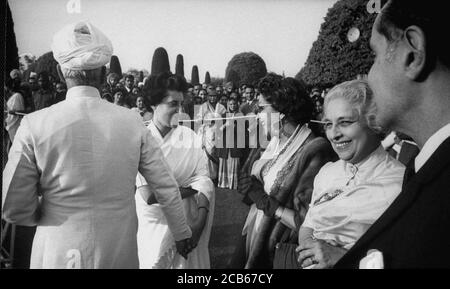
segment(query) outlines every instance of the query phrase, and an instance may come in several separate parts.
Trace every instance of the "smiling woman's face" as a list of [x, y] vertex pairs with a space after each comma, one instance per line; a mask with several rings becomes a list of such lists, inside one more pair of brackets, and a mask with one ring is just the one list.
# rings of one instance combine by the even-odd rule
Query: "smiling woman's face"
[[155, 107], [154, 116], [154, 120], [158, 122], [161, 125], [165, 127], [171, 127], [178, 123], [173, 123], [173, 117], [179, 110], [182, 104], [183, 100], [183, 92], [177, 91], [173, 91], [169, 90], [167, 95], [162, 101], [162, 102]]
[[330, 100], [325, 107], [324, 112], [325, 131], [328, 139], [331, 143], [334, 150], [342, 160], [355, 164], [363, 160], [380, 145], [380, 141], [376, 133], [369, 128], [364, 117], [360, 116], [358, 110], [347, 100], [342, 97], [338, 97]]

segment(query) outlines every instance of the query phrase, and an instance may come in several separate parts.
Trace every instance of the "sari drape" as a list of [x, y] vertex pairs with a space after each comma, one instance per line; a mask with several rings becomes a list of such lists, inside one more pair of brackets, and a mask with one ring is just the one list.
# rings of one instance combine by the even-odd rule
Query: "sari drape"
[[[158, 142], [169, 165], [173, 172], [179, 187], [190, 187], [200, 192], [183, 200], [185, 213], [189, 225], [198, 217], [198, 207], [197, 202], [198, 194], [202, 194], [209, 200], [210, 208], [205, 226], [197, 246], [188, 256], [187, 260], [176, 252], [175, 241], [172, 234], [168, 228], [166, 221], [159, 204], [149, 205], [143, 200], [140, 194], [136, 194], [136, 205], [139, 224], [138, 233], [138, 249], [140, 268], [179, 269], [206, 269], [210, 268], [209, 252], [208, 247], [214, 213], [214, 187], [209, 175], [206, 155], [202, 149], [201, 140], [191, 129], [179, 126], [171, 131], [163, 138], [154, 124], [151, 121], [148, 127], [152, 134]], [[138, 174], [137, 181], [137, 188], [146, 184]]]

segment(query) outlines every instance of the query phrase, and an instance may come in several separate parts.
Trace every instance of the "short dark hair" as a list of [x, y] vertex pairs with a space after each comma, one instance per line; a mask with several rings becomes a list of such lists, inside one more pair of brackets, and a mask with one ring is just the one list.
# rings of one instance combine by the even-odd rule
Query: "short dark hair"
[[134, 76], [131, 74], [127, 74], [129, 75], [126, 75], [124, 79], [127, 80], [125, 79], [130, 79], [134, 81]]
[[157, 105], [161, 103], [163, 99], [167, 96], [167, 92], [171, 90], [185, 93], [187, 90], [187, 83], [184, 77], [179, 75], [173, 74], [170, 72], [165, 72], [160, 74], [151, 76], [147, 78], [146, 82], [144, 83], [143, 92], [150, 105]]
[[37, 79], [38, 81], [41, 78], [45, 80], [46, 81], [50, 81], [50, 76], [48, 72], [47, 71], [43, 71], [39, 73]]
[[292, 121], [293, 123], [302, 125], [309, 122], [312, 118], [314, 106], [308, 94], [306, 89], [301, 82], [291, 77], [287, 78], [283, 78], [283, 77], [274, 73], [269, 73], [259, 81], [258, 87], [265, 100], [270, 103], [275, 110], [285, 115], [287, 120]]
[[20, 80], [16, 79], [13, 79], [8, 77], [8, 78], [5, 84], [6, 87], [13, 92], [17, 92], [21, 93], [21, 84]]
[[251, 88], [250, 89], [254, 90], [256, 88], [251, 84], [247, 84], [249, 85], [246, 85], [245, 89]]
[[231, 92], [229, 96], [230, 99], [233, 99], [238, 100], [239, 96], [236, 92]]
[[389, 0], [384, 6], [379, 17], [379, 23], [376, 29], [390, 42], [396, 41], [400, 36], [399, 30], [404, 30], [410, 26], [415, 25], [421, 28], [424, 32], [426, 36], [427, 57], [430, 66], [434, 67], [437, 61], [442, 62], [446, 67], [450, 67], [450, 45], [444, 40], [445, 36], [442, 32], [442, 29], [447, 29], [450, 23], [447, 10], [447, 6], [445, 1], [432, 1], [432, 3], [427, 3], [423, 1], [415, 0]]

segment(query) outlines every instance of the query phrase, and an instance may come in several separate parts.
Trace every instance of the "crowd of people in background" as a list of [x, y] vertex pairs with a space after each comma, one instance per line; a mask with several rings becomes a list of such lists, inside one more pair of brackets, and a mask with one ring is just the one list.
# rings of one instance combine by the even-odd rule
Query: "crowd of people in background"
[[[335, 154], [326, 140], [328, 130], [327, 125], [321, 126], [311, 122], [315, 120], [320, 123], [334, 115], [335, 103], [324, 113], [324, 102], [329, 103], [330, 97], [347, 100], [352, 93], [358, 110], [367, 111], [366, 107], [374, 104], [370, 102], [371, 91], [365, 80], [356, 80], [333, 89], [329, 98], [330, 89], [308, 88], [298, 80], [270, 73], [253, 84], [246, 84], [236, 87], [231, 82], [220, 85], [186, 83], [184, 78], [166, 73], [140, 82], [129, 73], [120, 78], [117, 73], [109, 73], [100, 89], [100, 98], [104, 101], [129, 109], [139, 114], [143, 122], [151, 128], [155, 137], [160, 140], [163, 152], [167, 149], [166, 157], [176, 176], [183, 175], [187, 167], [180, 167], [180, 159], [193, 159], [194, 147], [175, 155], [170, 145], [176, 138], [176, 132], [166, 138], [155, 125], [168, 117], [168, 113], [153, 115], [162, 100], [151, 96], [155, 79], [166, 78], [184, 82], [176, 88], [182, 96], [176, 100], [171, 114], [183, 112], [193, 121], [186, 125], [193, 129], [196, 121], [202, 123], [197, 131], [208, 169], [207, 176], [215, 187], [236, 190], [243, 196], [243, 202], [249, 205], [250, 209], [243, 231], [243, 238], [229, 264], [233, 268], [283, 268], [300, 264], [285, 264], [286, 250], [292, 252], [298, 238], [307, 239], [314, 235], [314, 223], [306, 229], [300, 226], [308, 220], [305, 208], [313, 185], [311, 175], [343, 175], [337, 179], [349, 179], [348, 183], [357, 188], [367, 185], [363, 179], [356, 183], [352, 182], [354, 163], [369, 157], [374, 159], [370, 166], [381, 166], [380, 162], [395, 159], [402, 161], [391, 165], [399, 171], [382, 170], [386, 178], [402, 178], [402, 164], [406, 164], [418, 154], [418, 147], [408, 136], [393, 132], [380, 143], [385, 136], [381, 131], [375, 135], [367, 123], [360, 124], [373, 139], [363, 144], [357, 154], [362, 154], [357, 160], [350, 162], [343, 157], [343, 168], [336, 163], [334, 171], [324, 173], [322, 166], [339, 155], [339, 148], [334, 146]], [[64, 82], [55, 81], [47, 72], [31, 73], [27, 82], [23, 82], [19, 70], [13, 70], [5, 86], [7, 94], [5, 127], [11, 144], [23, 115], [45, 108], [64, 100], [67, 90]], [[161, 230], [169, 231], [159, 217], [152, 220], [141, 221], [143, 230], [138, 231], [139, 252], [141, 268], [206, 268], [210, 267], [207, 245], [212, 223], [206, 214], [202, 224], [196, 235], [196, 243], [203, 239], [201, 247], [195, 250], [189, 264], [181, 259], [168, 264], [163, 257], [171, 252], [168, 246], [157, 254], [147, 247], [147, 240], [154, 230], [160, 231], [159, 239], [153, 241], [158, 246], [168, 238]], [[245, 136], [238, 135], [238, 117], [255, 117], [266, 113], [281, 113], [284, 119], [279, 123], [271, 124], [268, 130], [254, 129], [266, 125], [263, 118], [259, 118], [256, 127], [245, 121]], [[339, 233], [324, 234], [325, 227], [321, 227], [321, 236], [333, 237], [340, 246], [349, 248], [368, 227], [361, 227], [354, 235], [344, 240], [338, 240]], [[385, 207], [371, 201], [360, 218], [371, 218], [371, 225]], [[148, 218], [148, 211], [156, 208], [146, 206], [141, 197], [136, 197], [139, 218]], [[252, 128], [257, 135], [263, 133], [269, 144], [262, 147], [259, 137], [255, 146], [250, 146], [250, 135]], [[270, 231], [277, 235], [271, 240], [277, 244], [275, 251], [265, 251]], [[382, 199], [378, 202], [390, 203], [399, 191], [398, 182], [393, 182], [393, 193], [388, 200]], [[332, 266], [346, 250], [342, 250], [333, 255], [332, 262], [322, 266]], [[138, 177], [137, 187], [139, 193], [147, 184], [142, 177]], [[306, 257], [300, 265], [306, 267], [314, 265], [314, 260]], [[192, 199], [183, 187], [182, 194], [185, 203]], [[215, 127], [217, 120], [221, 120], [220, 130], [224, 133], [219, 136]], [[356, 216], [357, 208], [346, 207], [348, 213]], [[208, 187], [206, 202], [215, 196]], [[272, 135], [277, 125], [281, 127], [280, 135]], [[343, 231], [349, 223], [329, 225], [333, 227], [341, 226]], [[274, 151], [274, 144], [283, 144], [283, 149]], [[283, 207], [283, 214], [276, 218], [276, 211]], [[336, 115], [351, 118], [345, 114], [345, 108]], [[197, 169], [192, 167], [194, 174], [206, 174]], [[223, 141], [223, 146], [217, 146], [218, 138]], [[333, 136], [328, 135], [328, 139], [333, 143]], [[279, 231], [282, 223], [286, 230]], [[170, 129], [170, 119], [165, 125]], [[323, 217], [324, 212], [318, 212], [319, 217]], [[392, 159], [385, 159], [388, 152]], [[275, 249], [275, 244], [270, 244], [270, 248]], [[272, 223], [274, 217], [278, 222]]]
[[[4, 173], [3, 216], [7, 222], [38, 227], [33, 246], [32, 267], [41, 268], [109, 268], [209, 268], [208, 242], [214, 215], [215, 186], [236, 190], [250, 207], [229, 268], [265, 269], [274, 268], [432, 268], [449, 267], [450, 147], [450, 62], [447, 45], [442, 42], [439, 29], [449, 24], [443, 4], [423, 5], [422, 1], [390, 0], [377, 17], [372, 31], [371, 48], [377, 56], [366, 79], [354, 79], [340, 83], [329, 89], [308, 88], [298, 79], [269, 73], [254, 83], [235, 85], [188, 84], [184, 77], [167, 72], [151, 76], [141, 83], [131, 75], [119, 76], [111, 72], [105, 79], [102, 67], [109, 62], [113, 51], [111, 42], [103, 33], [87, 22], [73, 23], [54, 36], [53, 50], [62, 78], [66, 80], [68, 101], [63, 101], [66, 88], [43, 72], [23, 83], [19, 71], [12, 71], [6, 85], [5, 127], [13, 144]], [[240, 135], [235, 121], [245, 118], [245, 134]], [[173, 116], [180, 112], [187, 114], [191, 119], [181, 119], [174, 125]], [[47, 113], [24, 114], [50, 106]], [[75, 248], [75, 261], [64, 259]], [[88, 58], [84, 55], [94, 50], [97, 57]], [[197, 122], [202, 123], [198, 130], [189, 129]], [[218, 145], [224, 138], [226, 146]], [[41, 217], [35, 215], [42, 208]]]
[[[258, 80], [253, 84], [243, 84], [239, 86], [229, 82], [222, 85], [202, 84], [193, 84], [187, 83], [187, 90], [184, 94], [184, 98], [180, 112], [186, 113], [192, 120], [202, 120], [210, 118], [241, 115], [245, 116], [251, 114], [256, 115], [264, 108], [259, 105], [261, 96], [257, 86]], [[10, 77], [5, 86], [7, 98], [5, 109], [8, 113], [5, 126], [10, 141], [7, 147], [12, 143], [22, 115], [48, 107], [65, 99], [67, 89], [65, 83], [58, 80], [47, 72], [42, 72], [38, 74], [31, 72], [27, 81], [23, 80], [20, 71], [16, 69], [10, 72]], [[126, 74], [121, 77], [116, 73], [112, 72], [107, 75], [105, 82], [101, 89], [100, 96], [104, 100], [129, 109], [138, 113], [146, 124], [153, 118], [154, 107], [150, 104], [143, 90], [146, 77], [142, 83], [131, 74]], [[222, 188], [237, 189], [237, 176], [240, 169], [240, 164], [244, 163], [249, 151], [247, 142], [246, 148], [237, 146], [220, 148], [216, 148], [213, 142], [214, 137], [213, 122], [209, 131], [205, 128], [201, 128], [200, 132], [204, 134], [205, 143], [209, 141], [205, 146], [210, 162], [209, 164], [215, 184]], [[316, 88], [311, 88], [310, 97], [314, 105], [312, 119], [321, 120], [323, 98], [327, 90]], [[230, 121], [223, 126], [224, 137], [227, 132], [226, 128], [230, 126]]]

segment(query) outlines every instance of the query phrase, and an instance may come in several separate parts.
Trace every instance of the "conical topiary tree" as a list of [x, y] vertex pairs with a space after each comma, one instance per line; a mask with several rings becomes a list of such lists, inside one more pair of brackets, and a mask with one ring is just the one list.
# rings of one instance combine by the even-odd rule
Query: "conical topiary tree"
[[225, 76], [226, 82], [232, 81], [236, 85], [251, 84], [263, 77], [267, 74], [266, 64], [262, 58], [258, 55], [252, 52], [245, 52], [236, 55], [230, 60], [226, 69]]
[[199, 80], [199, 73], [197, 65], [194, 65], [192, 68], [191, 79], [191, 83], [192, 85], [196, 85], [200, 83]]
[[321, 26], [318, 38], [313, 44], [306, 62], [304, 66], [295, 78], [302, 79], [310, 86], [330, 87], [342, 82], [356, 78], [359, 74], [367, 74], [373, 62], [373, 58], [369, 47], [369, 43], [372, 27], [376, 14], [372, 14], [367, 11], [368, 0], [340, 0], [329, 10]]
[[151, 75], [156, 75], [165, 72], [169, 72], [170, 70], [169, 60], [167, 51], [162, 47], [158, 47], [154, 52], [152, 60], [151, 71]]
[[231, 69], [227, 71], [226, 79], [225, 82], [230, 82], [232, 83], [234, 88], [240, 86], [241, 80], [239, 75], [235, 70]]
[[211, 78], [209, 73], [208, 70], [205, 74], [205, 82], [206, 84], [210, 84], [211, 82]]
[[116, 55], [114, 55], [111, 57], [110, 64], [110, 73], [114, 73], [118, 74], [121, 79], [122, 77], [122, 71], [119, 59], [118, 58]]
[[144, 73], [145, 72], [141, 71], [139, 73], [139, 82], [143, 82], [144, 78]]
[[178, 54], [176, 59], [176, 63], [175, 74], [179, 75], [184, 77], [184, 62], [183, 55], [179, 54]]
[[6, 52], [5, 71], [9, 76], [9, 72], [13, 69], [18, 69], [19, 65], [18, 48], [17, 49], [16, 39], [14, 31], [14, 25], [11, 12], [8, 1], [4, 1], [6, 2], [6, 35], [5, 44]]

